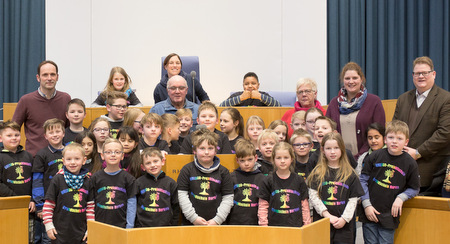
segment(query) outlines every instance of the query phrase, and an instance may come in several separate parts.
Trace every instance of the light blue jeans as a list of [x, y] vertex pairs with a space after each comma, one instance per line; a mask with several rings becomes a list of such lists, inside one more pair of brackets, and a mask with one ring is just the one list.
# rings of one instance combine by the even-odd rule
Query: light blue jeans
[[386, 229], [375, 223], [370, 222], [372, 223], [363, 223], [363, 236], [365, 244], [393, 244], [394, 242], [394, 238], [395, 230], [393, 229]]

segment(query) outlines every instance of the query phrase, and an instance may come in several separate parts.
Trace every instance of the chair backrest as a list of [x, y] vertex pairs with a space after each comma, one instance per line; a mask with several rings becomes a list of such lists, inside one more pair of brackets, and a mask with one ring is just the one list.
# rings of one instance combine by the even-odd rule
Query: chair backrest
[[278, 91], [268, 91], [267, 93], [280, 102], [281, 106], [284, 107], [293, 107], [296, 100], [297, 99], [296, 92]]
[[[200, 82], [199, 62], [199, 57], [197, 56], [180, 56], [182, 63], [182, 71], [187, 72], [185, 73], [190, 74], [192, 70], [196, 72], [196, 80], [197, 78]], [[161, 69], [162, 67], [161, 74], [161, 78], [167, 74], [167, 72], [164, 67], [164, 60], [166, 57], [167, 56], [163, 56], [161, 59]]]

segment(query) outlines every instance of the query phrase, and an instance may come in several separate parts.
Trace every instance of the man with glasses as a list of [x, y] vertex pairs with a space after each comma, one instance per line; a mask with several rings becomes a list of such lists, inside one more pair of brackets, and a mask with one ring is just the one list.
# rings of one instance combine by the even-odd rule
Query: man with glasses
[[440, 174], [441, 177], [436, 177], [440, 171], [445, 172], [445, 160], [450, 154], [448, 143], [450, 142], [450, 93], [435, 84], [436, 73], [432, 61], [429, 57], [423, 56], [415, 59], [413, 63], [413, 71], [412, 76], [415, 87], [416, 88], [403, 94], [398, 98], [393, 119], [404, 121], [408, 124], [410, 136], [408, 146], [403, 150], [408, 153], [417, 161], [421, 180], [421, 193], [427, 195], [435, 195], [441, 191], [443, 179], [443, 174]]
[[108, 92], [107, 97], [106, 103], [106, 107], [108, 114], [100, 116], [110, 121], [111, 128], [110, 133], [112, 138], [116, 138], [118, 132], [123, 123], [124, 115], [127, 110], [128, 106], [127, 99], [127, 95], [122, 92], [115, 91], [111, 92]]
[[171, 77], [168, 81], [167, 86], [168, 98], [165, 100], [157, 103], [150, 109], [150, 113], [156, 113], [162, 115], [166, 113], [175, 114], [177, 110], [183, 108], [192, 110], [192, 117], [195, 125], [198, 112], [198, 105], [186, 99], [186, 97], [188, 90], [187, 82], [181, 75], [176, 75]]
[[44, 132], [43, 125], [46, 120], [54, 118], [57, 118], [65, 122], [66, 126], [70, 125], [65, 115], [68, 103], [71, 99], [70, 95], [64, 92], [58, 91], [55, 88], [59, 77], [58, 70], [58, 66], [53, 61], [45, 60], [38, 65], [36, 78], [40, 85], [38, 89], [21, 97], [18, 103], [14, 114], [12, 120], [16, 122], [21, 126], [24, 125], [26, 140], [26, 150], [34, 156], [38, 150], [46, 146], [48, 143], [44, 137]]

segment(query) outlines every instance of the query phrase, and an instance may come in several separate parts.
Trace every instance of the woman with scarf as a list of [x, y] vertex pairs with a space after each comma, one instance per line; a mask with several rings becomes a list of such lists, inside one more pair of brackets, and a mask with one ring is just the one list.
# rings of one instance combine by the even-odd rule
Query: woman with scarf
[[317, 100], [317, 86], [316, 82], [312, 79], [308, 78], [301, 78], [297, 81], [296, 88], [297, 100], [294, 104], [294, 109], [287, 110], [281, 119], [288, 124], [288, 133], [289, 137], [292, 135], [293, 131], [291, 127], [291, 122], [292, 116], [295, 112], [300, 111], [306, 111], [311, 108], [315, 107], [320, 110], [325, 114], [325, 109], [321, 105], [321, 103]]
[[341, 84], [343, 85], [337, 96], [332, 99], [327, 109], [326, 116], [334, 120], [337, 124], [337, 130], [342, 136], [347, 149], [351, 150], [356, 159], [364, 152], [368, 151], [369, 147], [368, 143], [365, 137], [366, 131], [369, 125], [376, 122], [385, 126], [385, 113], [382, 105], [381, 100], [378, 96], [368, 93], [365, 87], [366, 81], [361, 68], [357, 63], [349, 62], [344, 66], [340, 75]]

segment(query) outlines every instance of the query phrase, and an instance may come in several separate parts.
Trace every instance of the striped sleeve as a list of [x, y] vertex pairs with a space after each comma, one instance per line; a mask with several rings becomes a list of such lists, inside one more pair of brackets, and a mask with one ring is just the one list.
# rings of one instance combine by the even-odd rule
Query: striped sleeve
[[55, 206], [55, 202], [48, 200], [46, 200], [43, 207], [43, 222], [47, 231], [55, 228], [53, 224], [53, 214]]
[[279, 101], [269, 95], [261, 93], [261, 102], [265, 104], [267, 106], [280, 107], [281, 105]]
[[223, 107], [235, 106], [241, 104], [240, 96], [233, 96], [229, 98], [224, 101], [218, 106]]
[[94, 201], [89, 201], [88, 203], [87, 201], [86, 217], [88, 221], [91, 220], [95, 220], [95, 208], [94, 208], [95, 206]]

